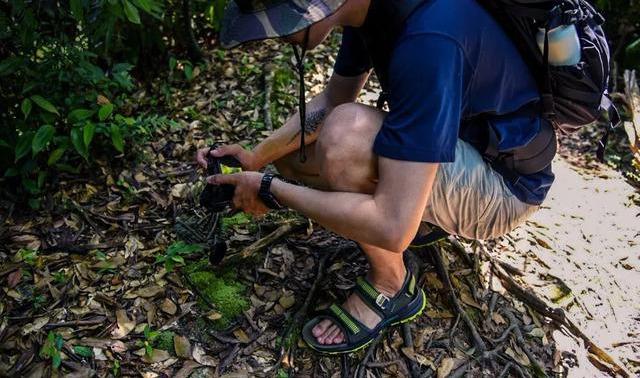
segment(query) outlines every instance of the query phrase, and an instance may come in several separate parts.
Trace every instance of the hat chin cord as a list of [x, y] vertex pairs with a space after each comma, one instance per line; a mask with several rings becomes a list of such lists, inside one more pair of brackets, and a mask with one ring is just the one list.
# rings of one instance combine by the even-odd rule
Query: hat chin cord
[[292, 45], [296, 61], [296, 67], [295, 67], [299, 77], [299, 94], [298, 98], [299, 104], [298, 103], [299, 110], [301, 134], [300, 137], [300, 141], [299, 158], [301, 163], [305, 163], [307, 159], [305, 150], [306, 118], [306, 108], [305, 91], [306, 91], [304, 79], [304, 60], [307, 50], [311, 25], [305, 31], [302, 47], [301, 46], [300, 52], [293, 43]]

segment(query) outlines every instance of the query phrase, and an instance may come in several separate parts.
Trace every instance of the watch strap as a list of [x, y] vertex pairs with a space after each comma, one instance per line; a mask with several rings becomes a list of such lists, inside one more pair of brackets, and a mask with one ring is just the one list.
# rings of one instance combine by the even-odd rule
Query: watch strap
[[263, 176], [258, 194], [260, 198], [265, 204], [265, 205], [271, 209], [275, 209], [275, 210], [284, 208], [284, 206], [279, 203], [271, 191], [270, 188], [272, 180], [277, 176], [271, 173], [265, 173]]

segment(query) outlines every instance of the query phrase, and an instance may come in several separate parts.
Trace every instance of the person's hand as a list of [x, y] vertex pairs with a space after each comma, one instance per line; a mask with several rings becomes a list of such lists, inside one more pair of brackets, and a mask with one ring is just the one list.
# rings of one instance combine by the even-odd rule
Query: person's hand
[[235, 187], [233, 202], [234, 208], [239, 209], [250, 214], [258, 216], [266, 214], [270, 209], [260, 200], [258, 195], [263, 175], [263, 173], [257, 172], [247, 171], [242, 173], [213, 175], [207, 178], [207, 182], [214, 185], [229, 184]]
[[258, 167], [254, 153], [245, 149], [241, 146], [237, 144], [233, 144], [231, 145], [224, 145], [212, 150], [208, 147], [202, 148], [197, 151], [196, 160], [200, 166], [206, 169], [207, 167], [207, 154], [210, 153], [213, 157], [234, 156], [241, 164], [244, 171], [256, 171], [261, 167]]

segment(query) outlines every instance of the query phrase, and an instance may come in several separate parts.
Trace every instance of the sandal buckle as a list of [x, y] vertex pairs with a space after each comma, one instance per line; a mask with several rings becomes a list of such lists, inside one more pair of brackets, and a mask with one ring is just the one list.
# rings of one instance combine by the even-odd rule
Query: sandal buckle
[[382, 309], [386, 309], [387, 306], [390, 301], [390, 299], [386, 296], [384, 294], [380, 293], [376, 299], [375, 303]]

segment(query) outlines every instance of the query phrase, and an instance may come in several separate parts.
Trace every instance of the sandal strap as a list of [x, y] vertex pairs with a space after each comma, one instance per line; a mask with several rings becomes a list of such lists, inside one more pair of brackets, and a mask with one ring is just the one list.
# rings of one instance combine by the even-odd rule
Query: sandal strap
[[396, 302], [403, 295], [411, 299], [416, 293], [416, 278], [408, 268], [407, 271], [404, 284], [396, 296], [391, 298], [378, 291], [371, 282], [370, 282], [364, 277], [358, 277], [356, 281], [356, 292], [366, 304], [382, 318], [384, 318], [395, 311], [395, 306]]
[[363, 330], [368, 331], [368, 328], [356, 319], [339, 305], [334, 302], [327, 310], [329, 316], [337, 321], [353, 335], [357, 335], [359, 333]]

